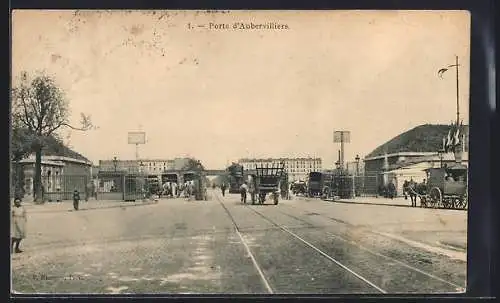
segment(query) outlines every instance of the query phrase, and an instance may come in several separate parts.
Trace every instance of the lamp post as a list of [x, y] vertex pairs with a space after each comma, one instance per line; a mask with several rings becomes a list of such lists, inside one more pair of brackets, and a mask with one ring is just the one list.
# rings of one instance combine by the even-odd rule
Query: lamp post
[[356, 176], [359, 176], [359, 163], [360, 159], [359, 155], [356, 155], [355, 159], [356, 163]]
[[439, 151], [438, 149], [438, 154], [440, 161], [440, 168], [444, 167], [443, 166], [443, 156], [445, 152], [445, 150], [444, 149], [440, 149]]
[[117, 163], [118, 161], [116, 156], [115, 156], [112, 161], [113, 161], [114, 169], [115, 173], [117, 170]]

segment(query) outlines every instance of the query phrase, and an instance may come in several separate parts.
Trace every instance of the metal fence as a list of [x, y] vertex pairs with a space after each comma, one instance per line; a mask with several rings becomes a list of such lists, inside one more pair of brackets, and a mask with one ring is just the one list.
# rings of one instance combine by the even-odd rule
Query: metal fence
[[89, 184], [90, 180], [90, 176], [84, 175], [60, 175], [58, 176], [42, 176], [42, 188], [43, 200], [46, 201], [51, 202], [67, 200], [72, 200], [74, 191], [77, 190], [80, 194], [81, 199], [86, 199], [92, 195], [92, 193]]
[[356, 196], [367, 197], [374, 196], [378, 196], [379, 186], [381, 182], [381, 177], [376, 175], [372, 175], [374, 176], [355, 176], [354, 178], [355, 190]]
[[98, 186], [97, 190], [96, 199], [101, 200], [116, 200], [133, 201], [142, 199], [146, 197], [148, 192], [148, 183], [143, 175], [116, 173], [117, 174], [108, 173], [99, 175], [97, 181]]

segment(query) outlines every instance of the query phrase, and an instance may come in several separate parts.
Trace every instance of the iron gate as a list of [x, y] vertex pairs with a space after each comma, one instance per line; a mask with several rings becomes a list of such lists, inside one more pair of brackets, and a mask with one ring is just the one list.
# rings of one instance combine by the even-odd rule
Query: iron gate
[[370, 175], [366, 176], [358, 176], [354, 177], [355, 181], [355, 186], [356, 196], [360, 196], [364, 197], [369, 196], [378, 196], [378, 189], [380, 182], [380, 177], [376, 175]]
[[92, 194], [89, 189], [88, 185], [90, 181], [90, 177], [86, 175], [60, 175], [56, 176], [42, 176], [42, 192], [43, 200], [46, 201], [51, 202], [67, 200], [72, 200], [74, 190], [78, 190], [81, 199], [87, 199]]

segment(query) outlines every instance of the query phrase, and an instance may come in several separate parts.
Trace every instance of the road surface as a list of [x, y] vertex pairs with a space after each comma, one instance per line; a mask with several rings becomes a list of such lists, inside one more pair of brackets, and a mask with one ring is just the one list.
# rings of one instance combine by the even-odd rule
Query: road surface
[[464, 291], [466, 275], [465, 250], [445, 244], [465, 240], [466, 211], [425, 209], [349, 203], [339, 203], [295, 197], [291, 200], [283, 200], [276, 206], [268, 199], [268, 205], [244, 205], [239, 202], [239, 196], [231, 194], [222, 197], [219, 192], [211, 192], [209, 201], [188, 201], [184, 199], [162, 199], [156, 203], [131, 205], [126, 203], [108, 202], [118, 207], [107, 207], [105, 202], [82, 203], [80, 212], [71, 211], [71, 203], [27, 207], [29, 215], [28, 237], [22, 244], [23, 253], [12, 255], [12, 288], [19, 293], [97, 293], [101, 294], [158, 293], [310, 294], [451, 293]]

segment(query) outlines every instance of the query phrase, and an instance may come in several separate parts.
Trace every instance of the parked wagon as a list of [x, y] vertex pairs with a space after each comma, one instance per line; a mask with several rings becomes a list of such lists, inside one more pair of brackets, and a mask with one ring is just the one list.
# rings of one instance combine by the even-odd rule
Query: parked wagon
[[426, 184], [426, 192], [419, 192], [421, 200], [421, 205], [424, 207], [440, 207], [449, 208], [466, 209], [468, 204], [467, 189], [467, 176], [468, 170], [466, 166], [462, 165], [456, 165], [451, 167], [435, 168], [427, 169], [428, 178]]
[[281, 182], [283, 177], [285, 166], [283, 162], [276, 164], [271, 164], [263, 165], [255, 168], [255, 174], [251, 175], [251, 179], [250, 183], [249, 190], [251, 197], [252, 204], [258, 203], [259, 204], [264, 204], [267, 194], [271, 194], [273, 199], [274, 204], [277, 205], [279, 201], [279, 197], [281, 189]]

